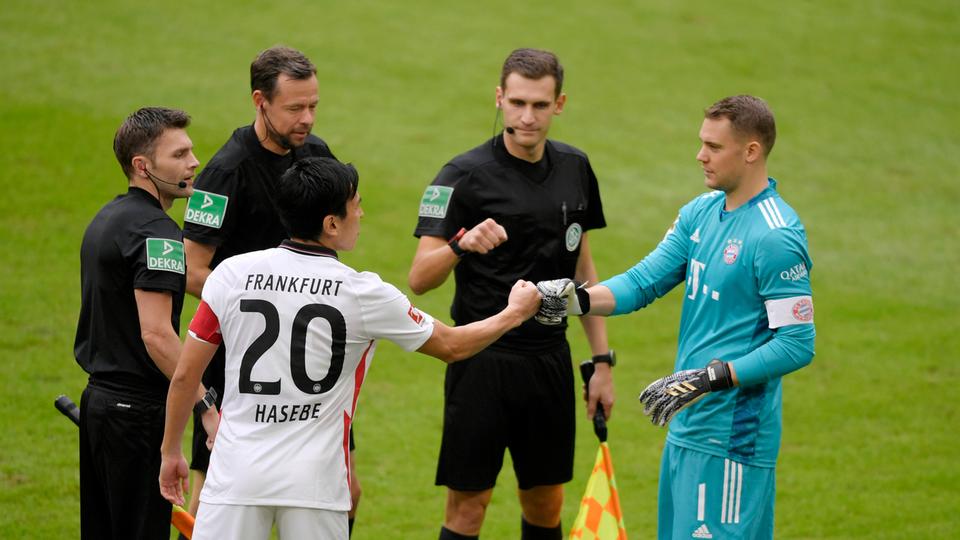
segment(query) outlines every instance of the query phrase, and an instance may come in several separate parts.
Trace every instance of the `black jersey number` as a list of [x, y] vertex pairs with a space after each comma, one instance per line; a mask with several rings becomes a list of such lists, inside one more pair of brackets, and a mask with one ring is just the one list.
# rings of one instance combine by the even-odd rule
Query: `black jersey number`
[[[335, 384], [342, 372], [344, 363], [346, 332], [346, 325], [342, 314], [334, 307], [322, 304], [308, 304], [300, 309], [294, 319], [291, 331], [290, 364], [292, 377], [297, 388], [308, 394], [319, 394], [329, 391]], [[280, 320], [278, 311], [273, 304], [266, 300], [244, 299], [240, 301], [240, 311], [261, 314], [265, 320], [265, 327], [263, 333], [255, 339], [244, 354], [241, 363], [239, 383], [239, 392], [244, 393], [275, 395], [280, 393], [281, 381], [255, 381], [250, 379], [254, 365], [278, 339], [280, 331]], [[316, 318], [321, 318], [327, 321], [331, 330], [331, 357], [329, 370], [321, 380], [313, 380], [308, 376], [306, 368], [306, 342], [308, 325]]]

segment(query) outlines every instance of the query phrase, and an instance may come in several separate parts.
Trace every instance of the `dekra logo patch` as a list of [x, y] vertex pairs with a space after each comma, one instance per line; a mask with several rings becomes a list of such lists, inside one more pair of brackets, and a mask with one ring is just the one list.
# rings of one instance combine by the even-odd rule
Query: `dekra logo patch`
[[424, 193], [420, 204], [419, 213], [419, 217], [444, 218], [447, 212], [450, 200], [454, 189], [446, 186], [428, 186]]
[[187, 205], [184, 221], [213, 228], [220, 228], [223, 222], [229, 197], [213, 193], [195, 189]]
[[185, 274], [184, 251], [182, 242], [174, 240], [159, 238], [149, 238], [146, 240], [147, 254], [147, 267], [151, 270], [169, 271], [181, 274]]

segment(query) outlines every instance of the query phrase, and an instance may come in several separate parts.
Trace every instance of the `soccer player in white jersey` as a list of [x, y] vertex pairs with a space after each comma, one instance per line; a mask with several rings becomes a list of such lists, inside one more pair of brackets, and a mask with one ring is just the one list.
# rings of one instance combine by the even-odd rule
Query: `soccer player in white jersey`
[[808, 365], [814, 356], [813, 304], [809, 273], [812, 266], [803, 225], [794, 210], [777, 193], [775, 180], [767, 176], [766, 160], [776, 138], [773, 114], [762, 99], [742, 95], [722, 99], [705, 111], [697, 157], [702, 166], [707, 187], [716, 190], [697, 197], [681, 209], [678, 218], [656, 249], [630, 270], [590, 288], [577, 288], [568, 279], [538, 283], [545, 296], [538, 320], [558, 320], [566, 314], [619, 315], [643, 308], [681, 283], [686, 283], [674, 374], [651, 383], [640, 396], [645, 411], [656, 425], [670, 424], [660, 475], [658, 535], [659, 539], [721, 538], [768, 539], [773, 537], [775, 468], [781, 437], [782, 376]]
[[161, 493], [170, 501], [182, 505], [188, 467], [181, 451], [181, 437], [194, 401], [200, 376], [222, 340], [226, 349], [225, 391], [220, 425], [196, 521], [194, 540], [229, 538], [267, 539], [275, 522], [281, 539], [348, 539], [347, 512], [350, 508], [348, 436], [359, 393], [378, 339], [389, 339], [408, 351], [417, 351], [450, 362], [470, 357], [533, 315], [539, 306], [540, 294], [531, 282], [517, 281], [503, 310], [491, 317], [462, 327], [450, 327], [415, 308], [400, 291], [371, 272], [359, 272], [338, 261], [336, 252], [351, 250], [357, 241], [362, 214], [356, 169], [328, 158], [306, 158], [294, 164], [280, 179], [275, 201], [282, 221], [292, 238], [276, 248], [235, 256], [221, 263], [208, 277], [169, 391], [160, 480]]

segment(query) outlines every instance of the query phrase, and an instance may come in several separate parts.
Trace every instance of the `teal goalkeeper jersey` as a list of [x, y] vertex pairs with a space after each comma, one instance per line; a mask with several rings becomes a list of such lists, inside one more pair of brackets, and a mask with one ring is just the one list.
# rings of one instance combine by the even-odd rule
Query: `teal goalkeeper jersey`
[[631, 269], [600, 284], [612, 290], [616, 303], [614, 314], [628, 313], [642, 308], [685, 281], [686, 287], [682, 310], [675, 370], [703, 368], [714, 358], [732, 362], [740, 385], [734, 389], [710, 393], [677, 415], [670, 424], [667, 442], [751, 465], [775, 467], [781, 435], [781, 377], [810, 363], [814, 354], [813, 305], [809, 274], [811, 265], [804, 228], [795, 211], [782, 200], [776, 190], [776, 181], [771, 178], [767, 188], [747, 203], [729, 213], [724, 210], [725, 196], [720, 190], [703, 194], [682, 207], [674, 224], [654, 251]]

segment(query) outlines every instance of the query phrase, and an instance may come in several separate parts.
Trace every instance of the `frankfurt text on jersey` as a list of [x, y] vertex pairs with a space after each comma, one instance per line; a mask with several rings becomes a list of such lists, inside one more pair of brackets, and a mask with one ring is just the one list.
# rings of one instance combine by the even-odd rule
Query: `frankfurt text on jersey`
[[276, 274], [258, 274], [248, 274], [244, 290], [266, 290], [279, 292], [320, 294], [337, 296], [342, 280], [333, 280], [315, 277], [306, 277], [288, 276]]

